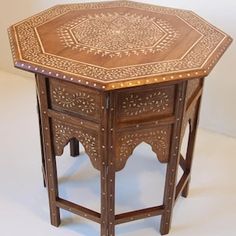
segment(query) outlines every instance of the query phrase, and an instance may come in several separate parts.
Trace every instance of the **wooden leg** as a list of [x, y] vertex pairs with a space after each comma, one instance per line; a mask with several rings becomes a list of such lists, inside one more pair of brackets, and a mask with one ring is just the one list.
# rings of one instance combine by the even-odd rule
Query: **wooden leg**
[[115, 236], [115, 172], [112, 167], [104, 167], [101, 172], [101, 236]]
[[172, 212], [175, 199], [175, 188], [177, 172], [177, 167], [178, 167], [177, 163], [175, 164], [172, 163], [174, 162], [169, 162], [167, 167], [166, 180], [164, 196], [165, 213], [162, 215], [161, 220], [161, 224], [160, 231], [162, 235], [168, 234], [170, 229], [171, 225]]
[[56, 205], [56, 200], [58, 197], [58, 184], [57, 175], [56, 162], [56, 158], [52, 153], [48, 153], [47, 155], [46, 153], [46, 163], [48, 178], [47, 182], [48, 188], [49, 204], [50, 208], [50, 212], [51, 224], [57, 227], [59, 226], [61, 222], [60, 219], [60, 213], [59, 209]]
[[[187, 152], [186, 156], [185, 167], [186, 167], [185, 172], [190, 172], [191, 167], [193, 158], [194, 147], [196, 135], [196, 130], [191, 131], [191, 128], [190, 131], [188, 143]], [[188, 195], [189, 191], [190, 177], [181, 194], [181, 195], [186, 198]]]
[[106, 174], [106, 166], [103, 166], [101, 171], [100, 174], [101, 192], [101, 236], [107, 236], [107, 201], [106, 184], [106, 179], [107, 181]]
[[50, 212], [51, 224], [55, 226], [59, 226], [60, 224], [60, 213], [59, 209], [56, 205], [56, 201], [58, 197], [58, 184], [57, 175], [56, 158], [54, 154], [52, 138], [52, 134], [50, 126], [50, 119], [48, 115], [48, 104], [47, 97], [46, 78], [40, 75], [37, 75], [36, 79], [40, 103], [41, 126], [42, 134], [44, 156], [46, 171], [48, 192], [49, 200]]
[[166, 180], [165, 187], [163, 204], [165, 208], [164, 212], [162, 215], [161, 220], [160, 233], [163, 235], [168, 234], [170, 229], [171, 225], [172, 212], [175, 200], [176, 186], [176, 180], [178, 169], [180, 153], [180, 145], [182, 121], [183, 116], [184, 112], [184, 99], [186, 91], [186, 83], [182, 83], [182, 84], [178, 86], [177, 98], [175, 115], [176, 119], [175, 123], [173, 126], [173, 130], [171, 140], [171, 146], [168, 164], [167, 163]]
[[108, 214], [108, 218], [107, 223], [109, 223], [108, 231], [108, 235], [111, 236], [115, 236], [115, 172], [111, 166], [110, 170], [108, 170], [107, 188], [108, 190], [108, 200], [107, 198], [108, 204], [108, 209], [107, 207]]
[[115, 118], [114, 109], [110, 109], [115, 105], [114, 97], [110, 97], [106, 97], [104, 104], [106, 104], [109, 98], [110, 104], [110, 108], [104, 111], [104, 126], [107, 127], [103, 130], [104, 134], [104, 144], [102, 147], [104, 151], [102, 163], [101, 174], [101, 236], [115, 236], [115, 166], [114, 162], [115, 158], [115, 150], [114, 146], [115, 138], [115, 130], [113, 129], [113, 125]]
[[[197, 131], [198, 124], [199, 118], [199, 114], [201, 99], [201, 97], [200, 97], [198, 102], [197, 103], [197, 107], [194, 116], [190, 122], [190, 131], [188, 143], [186, 156], [185, 167], [186, 168], [185, 171], [189, 173], [191, 173], [193, 158], [195, 143]], [[190, 178], [189, 179], [187, 183], [182, 192], [182, 196], [185, 197], [187, 197], [189, 192]]]
[[37, 96], [37, 111], [38, 115], [39, 127], [40, 140], [41, 154], [42, 165], [43, 179], [43, 186], [46, 187], [46, 172], [45, 161], [44, 152], [43, 141], [42, 126], [40, 111], [40, 108], [38, 94]]
[[79, 145], [79, 141], [77, 139], [73, 138], [70, 142], [70, 155], [73, 157], [75, 157], [79, 155], [80, 153]]

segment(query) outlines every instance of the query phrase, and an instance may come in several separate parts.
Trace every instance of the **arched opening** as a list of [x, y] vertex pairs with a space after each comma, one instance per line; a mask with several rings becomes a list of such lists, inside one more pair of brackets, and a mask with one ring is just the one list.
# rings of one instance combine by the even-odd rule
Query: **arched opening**
[[[58, 177], [59, 197], [66, 200], [85, 207], [95, 211], [100, 211], [100, 172], [93, 167], [91, 161], [89, 157], [86, 153], [83, 145], [79, 141], [80, 149], [80, 155], [76, 157], [71, 157], [70, 142], [68, 142], [64, 149], [63, 155], [57, 158], [57, 171]], [[62, 211], [62, 219], [65, 219], [65, 222], [69, 223], [73, 222], [79, 218], [77, 216], [67, 211]], [[81, 221], [81, 218], [78, 219]]]
[[[116, 173], [116, 214], [155, 206], [162, 205], [163, 201], [164, 185], [165, 182], [166, 164], [161, 164], [157, 158], [157, 154], [152, 151], [152, 147], [148, 144], [143, 142], [136, 147], [127, 162], [124, 169]], [[118, 231], [123, 229], [127, 225], [123, 225], [118, 227]]]

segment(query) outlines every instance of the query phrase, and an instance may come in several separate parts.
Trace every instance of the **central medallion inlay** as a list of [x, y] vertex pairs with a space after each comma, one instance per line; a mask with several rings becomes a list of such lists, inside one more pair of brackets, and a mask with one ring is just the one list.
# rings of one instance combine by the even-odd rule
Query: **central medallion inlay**
[[160, 52], [169, 47], [178, 37], [178, 32], [176, 32], [168, 22], [159, 19], [141, 15], [133, 14], [107, 13], [109, 14], [98, 14], [91, 16], [91, 15], [84, 17], [79, 17], [72, 21], [65, 24], [58, 29], [58, 33], [65, 47], [87, 52], [88, 53], [99, 54], [103, 56], [119, 56], [144, 53], [143, 54]]
[[123, 16], [116, 14], [100, 17], [94, 17], [82, 23], [73, 29], [72, 28], [72, 32], [79, 43], [95, 48], [100, 49], [112, 51], [136, 49], [150, 47], [154, 45], [165, 33], [159, 28], [150, 20], [141, 18], [137, 16]]

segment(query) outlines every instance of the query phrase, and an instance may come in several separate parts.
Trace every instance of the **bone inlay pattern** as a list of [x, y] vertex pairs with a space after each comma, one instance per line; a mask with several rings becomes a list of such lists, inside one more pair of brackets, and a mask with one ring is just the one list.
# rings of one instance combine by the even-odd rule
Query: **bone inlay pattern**
[[87, 53], [100, 54], [103, 56], [108, 56], [112, 57], [117, 56], [121, 57], [124, 56], [129, 56], [132, 54], [138, 55], [141, 53], [146, 54], [159, 52], [169, 48], [170, 45], [178, 38], [178, 34], [169, 23], [163, 20], [135, 14], [121, 14], [114, 12], [115, 13], [103, 14], [97, 14], [93, 16], [89, 15], [85, 17], [78, 18], [64, 25], [57, 30], [63, 44], [67, 47], [81, 51], [86, 51]]
[[52, 127], [54, 139], [54, 151], [56, 156], [61, 156], [63, 153], [64, 148], [69, 142], [72, 138], [75, 138], [80, 141], [89, 157], [92, 163], [95, 168], [100, 169], [101, 160], [100, 147], [100, 140], [98, 136], [97, 132], [88, 129], [84, 127], [83, 126], [83, 125], [76, 127], [70, 124], [64, 124], [64, 123], [57, 120], [53, 119], [52, 123]]
[[79, 114], [79, 115], [89, 117], [92, 119], [100, 120], [101, 116], [101, 98], [100, 94], [95, 91], [87, 90], [89, 89], [79, 87], [78, 85], [70, 86], [71, 84], [68, 82], [62, 82], [57, 79], [52, 79], [50, 82], [50, 94], [51, 104], [52, 108], [56, 110], [61, 111], [61, 110]]
[[67, 92], [66, 91], [64, 88], [58, 87], [53, 90], [53, 98], [56, 104], [57, 104], [63, 107], [70, 108], [76, 107], [76, 106], [81, 109], [81, 111], [86, 113], [89, 114], [94, 112], [95, 108], [95, 100], [89, 95], [84, 92], [79, 92], [71, 94]]
[[[70, 4], [54, 7], [13, 26], [8, 30], [16, 67], [40, 72], [46, 75], [54, 75], [59, 78], [69, 80], [92, 87], [108, 90], [172, 80], [176, 78], [175, 73], [181, 73], [179, 79], [186, 75], [191, 78], [196, 75], [205, 75], [209, 73], [225, 50], [232, 41], [230, 37], [206, 22], [190, 11], [180, 10], [169, 8], [148, 6], [144, 4], [125, 1], [116, 1], [104, 3], [78, 4]], [[45, 33], [41, 35], [40, 29], [47, 25], [56, 23], [59, 18], [62, 23], [56, 26], [54, 38], [57, 42], [55, 48], [61, 47], [59, 53], [46, 51], [44, 47], [47, 41], [42, 42], [41, 38]], [[181, 28], [185, 28], [196, 35], [191, 45], [181, 43], [183, 38]], [[178, 57], [169, 57], [177, 44], [184, 48]], [[127, 65], [123, 62], [128, 55], [134, 62]], [[76, 12], [76, 18], [65, 17]], [[179, 28], [174, 24], [175, 20], [181, 22]], [[76, 55], [76, 59], [68, 58], [68, 54]], [[108, 59], [115, 60], [115, 63], [109, 63]], [[122, 13], [117, 9], [124, 9]], [[95, 8], [99, 13], [94, 13]], [[98, 37], [92, 37], [95, 33]], [[164, 55], [159, 58], [160, 53]], [[104, 59], [107, 63], [102, 63]], [[146, 80], [147, 76], [151, 79]]]
[[120, 93], [118, 96], [119, 109], [118, 116], [122, 118], [128, 118], [141, 115], [166, 114], [171, 114], [173, 111], [173, 104], [174, 90], [174, 86], [170, 86], [172, 87], [167, 87], [155, 89], [150, 91], [146, 91], [142, 90], [143, 91], [132, 92]]
[[140, 131], [137, 129], [132, 132], [127, 132], [121, 133], [117, 136], [119, 136], [118, 141], [119, 145], [118, 146], [118, 153], [116, 159], [116, 168], [117, 170], [121, 170], [125, 165], [129, 157], [131, 156], [134, 149], [137, 146], [141, 143], [144, 142], [148, 144], [152, 147], [153, 152], [155, 152], [159, 161], [163, 163], [167, 163], [168, 161], [169, 153], [169, 149], [171, 130], [171, 126], [161, 126], [163, 127], [158, 127], [153, 129]]

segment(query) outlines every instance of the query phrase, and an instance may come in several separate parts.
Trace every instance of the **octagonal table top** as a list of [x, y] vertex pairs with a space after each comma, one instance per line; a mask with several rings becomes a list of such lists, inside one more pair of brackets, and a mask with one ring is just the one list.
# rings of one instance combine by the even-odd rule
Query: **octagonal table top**
[[58, 5], [33, 16], [14, 25], [9, 28], [9, 35], [15, 67], [37, 73], [70, 81], [103, 90], [109, 90], [162, 82], [207, 76], [230, 44], [232, 40], [229, 36], [206, 21], [191, 11], [157, 6], [129, 1], [114, 1], [109, 2], [74, 4]]

